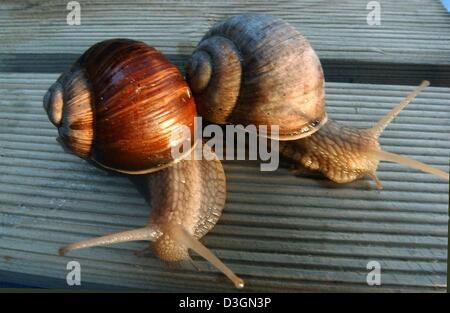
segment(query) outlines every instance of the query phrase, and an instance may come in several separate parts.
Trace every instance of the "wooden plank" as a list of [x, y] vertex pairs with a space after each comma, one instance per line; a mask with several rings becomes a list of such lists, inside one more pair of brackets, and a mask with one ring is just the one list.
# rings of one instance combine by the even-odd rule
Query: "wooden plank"
[[80, 54], [97, 41], [114, 37], [129, 37], [144, 41], [158, 48], [178, 65], [184, 64], [203, 34], [216, 22], [230, 15], [252, 12], [271, 14], [287, 20], [300, 30], [311, 42], [322, 61], [327, 81], [364, 82], [387, 84], [416, 84], [424, 79], [430, 80], [433, 86], [450, 86], [450, 16], [438, 0], [426, 0], [378, 1], [381, 6], [381, 26], [370, 26], [367, 22], [367, 0], [347, 0], [331, 4], [327, 1], [304, 0], [300, 1], [281, 1], [275, 5], [272, 1], [240, 1], [236, 0], [216, 1], [137, 1], [131, 3], [120, 1], [81, 1], [81, 26], [70, 26], [66, 24], [67, 1], [55, 0], [45, 2], [32, 0], [18, 2], [9, 0], [2, 2], [0, 13], [0, 71], [17, 72], [58, 72], [64, 70]]
[[[435, 177], [394, 164], [382, 163], [378, 172], [386, 189], [375, 191], [371, 182], [360, 181], [347, 185], [335, 185], [315, 174], [297, 178], [291, 174], [286, 163], [276, 172], [260, 172], [257, 162], [225, 161], [228, 196], [223, 218], [202, 241], [247, 281], [246, 291], [445, 291], [446, 281], [448, 203], [448, 184]], [[81, 262], [83, 286], [105, 286], [109, 288], [144, 289], [154, 291], [233, 291], [232, 285], [218, 272], [197, 256], [193, 258], [203, 270], [199, 273], [189, 267], [175, 266], [169, 268], [153, 256], [135, 257], [132, 252], [146, 246], [142, 241], [75, 252], [66, 257], [56, 256], [57, 248], [66, 243], [114, 231], [144, 225], [150, 209], [134, 184], [125, 176], [103, 171], [72, 155], [63, 152], [55, 141], [57, 131], [48, 121], [42, 107], [42, 95], [59, 74], [33, 73], [0, 73], [0, 82], [0, 211], [0, 280], [49, 287], [65, 287], [66, 261], [75, 260]], [[388, 150], [404, 154], [429, 163], [448, 171], [450, 144], [450, 88], [430, 87], [395, 119], [383, 135], [380, 143]], [[327, 83], [327, 109], [331, 117], [359, 127], [367, 127], [397, 103], [413, 87], [384, 85]], [[382, 267], [382, 286], [374, 288], [366, 285], [366, 265], [369, 260], [379, 261]]]

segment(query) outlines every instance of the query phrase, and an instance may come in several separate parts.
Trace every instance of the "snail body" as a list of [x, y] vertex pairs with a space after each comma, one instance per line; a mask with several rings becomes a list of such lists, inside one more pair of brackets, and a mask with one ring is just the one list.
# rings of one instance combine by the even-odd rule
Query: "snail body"
[[430, 84], [425, 81], [403, 101], [371, 128], [367, 129], [360, 129], [349, 127], [328, 119], [325, 111], [324, 90], [325, 81], [320, 61], [308, 41], [293, 27], [283, 20], [265, 15], [245, 14], [228, 18], [212, 27], [198, 44], [186, 66], [187, 78], [197, 103], [199, 113], [210, 121], [221, 124], [248, 124], [275, 126], [279, 126], [280, 154], [310, 169], [319, 171], [330, 179], [338, 183], [346, 183], [367, 175], [376, 181], [377, 188], [381, 188], [381, 183], [375, 173], [381, 160], [400, 163], [438, 176], [444, 179], [449, 180], [448, 173], [412, 159], [385, 151], [379, 145], [378, 138], [384, 129], [403, 108], [422, 90]]
[[97, 246], [109, 245], [117, 243], [141, 240], [151, 241], [153, 250], [156, 256], [165, 261], [180, 261], [191, 260], [187, 249], [192, 249], [210, 262], [231, 279], [237, 288], [242, 288], [244, 284], [243, 280], [238, 277], [203, 245], [198, 240], [211, 230], [220, 218], [225, 203], [226, 193], [226, 183], [225, 176], [221, 162], [212, 153], [207, 160], [182, 160], [171, 166], [146, 176], [148, 190], [151, 197], [151, 205], [153, 209], [147, 225], [141, 228], [110, 234], [96, 238], [81, 241], [62, 247], [59, 251], [60, 255], [64, 255], [68, 252], [73, 250]]
[[310, 170], [319, 171], [332, 181], [339, 183], [344, 183], [351, 182], [366, 174], [370, 175], [377, 183], [378, 188], [382, 186], [374, 174], [378, 165], [379, 160], [370, 157], [371, 152], [379, 148], [378, 140], [367, 129], [357, 129], [343, 125], [334, 121], [330, 120], [319, 130], [312, 136], [307, 137], [302, 140], [280, 142], [280, 154]]
[[378, 139], [384, 130], [400, 111], [405, 107], [416, 97], [418, 93], [430, 84], [426, 80], [372, 127], [364, 129], [349, 127], [335, 121], [330, 120], [325, 124], [314, 134], [301, 140], [280, 142], [280, 154], [309, 169], [318, 171], [331, 180], [338, 183], [348, 183], [367, 175], [375, 181], [377, 189], [381, 189], [382, 185], [376, 174], [377, 167], [380, 161], [389, 161], [398, 163], [427, 172], [448, 180], [450, 176], [446, 172], [410, 158], [383, 150], [380, 146]]
[[[151, 197], [152, 212], [148, 224], [144, 227], [85, 240], [62, 247], [58, 252], [62, 255], [73, 250], [122, 242], [141, 240], [152, 241], [154, 253], [163, 260], [170, 261], [190, 260], [188, 249], [196, 251], [230, 278], [238, 288], [243, 288], [244, 282], [238, 277], [198, 240], [214, 227], [221, 215], [226, 195], [226, 183], [222, 165], [213, 152], [202, 147], [204, 157], [198, 161], [193, 156], [195, 147], [203, 144], [201, 140], [193, 141], [196, 106], [187, 84], [176, 67], [172, 64], [158, 51], [142, 42], [126, 39], [112, 39], [95, 44], [86, 51], [67, 72], [63, 73], [44, 96], [44, 107], [50, 120], [58, 129], [58, 140], [64, 148], [82, 158], [93, 161], [105, 168], [130, 174], [146, 174], [147, 187]], [[173, 157], [172, 149], [187, 139], [191, 139], [192, 147]], [[192, 138], [186, 138], [186, 127], [191, 130]]]

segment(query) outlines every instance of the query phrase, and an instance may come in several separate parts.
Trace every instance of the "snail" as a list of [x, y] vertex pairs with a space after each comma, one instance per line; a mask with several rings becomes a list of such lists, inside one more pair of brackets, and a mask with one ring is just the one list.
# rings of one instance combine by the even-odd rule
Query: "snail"
[[[325, 92], [323, 71], [319, 58], [306, 38], [292, 26], [281, 19], [266, 15], [245, 14], [230, 17], [214, 25], [204, 36], [198, 44], [186, 65], [186, 77], [196, 100], [199, 114], [214, 123], [223, 124], [230, 124], [279, 126], [280, 153], [309, 169], [318, 171], [334, 182], [347, 183], [367, 175], [376, 181], [377, 188], [383, 188], [376, 174], [379, 161], [389, 161], [403, 164], [433, 174], [448, 180], [449, 174], [441, 170], [409, 158], [382, 150], [377, 139], [384, 129], [405, 106], [423, 89], [430, 84], [425, 81], [403, 101], [370, 129], [359, 129], [345, 126], [327, 118], [324, 96]], [[265, 136], [273, 137], [270, 133]]]
[[225, 176], [221, 163], [211, 150], [202, 149], [207, 155], [199, 161], [192, 158], [194, 147], [204, 144], [198, 139], [190, 149], [173, 158], [172, 147], [187, 139], [183, 129], [193, 129], [196, 107], [188, 86], [178, 69], [158, 51], [142, 42], [126, 39], [111, 39], [96, 44], [87, 50], [68, 71], [62, 74], [44, 96], [44, 107], [50, 120], [58, 129], [60, 143], [68, 150], [80, 157], [94, 162], [104, 168], [129, 174], [146, 174], [147, 187], [151, 195], [152, 214], [146, 227], [107, 235], [74, 243], [61, 248], [58, 254], [63, 255], [72, 250], [129, 241], [142, 240], [152, 241], [155, 254], [164, 261], [175, 261], [190, 260], [188, 249], [195, 251], [223, 272], [239, 289], [244, 286], [243, 280], [238, 277], [198, 240], [214, 227], [220, 217], [225, 202], [226, 188]]

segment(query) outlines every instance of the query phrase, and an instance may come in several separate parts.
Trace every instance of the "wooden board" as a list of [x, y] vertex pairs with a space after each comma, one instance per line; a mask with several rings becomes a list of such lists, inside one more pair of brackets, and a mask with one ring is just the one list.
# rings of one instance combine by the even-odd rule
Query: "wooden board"
[[[337, 186], [316, 175], [296, 177], [289, 172], [287, 164], [275, 172], [260, 172], [258, 162], [226, 161], [227, 201], [223, 216], [216, 227], [202, 241], [247, 281], [246, 291], [445, 291], [446, 281], [448, 202], [448, 184], [433, 176], [390, 163], [382, 163], [378, 172], [385, 189], [377, 192], [372, 182], [363, 181]], [[110, 232], [145, 225], [150, 207], [127, 177], [105, 172], [72, 155], [63, 152], [55, 140], [57, 131], [48, 121], [42, 107], [42, 95], [59, 74], [53, 73], [0, 73], [0, 220], [0, 280], [44, 287], [65, 287], [66, 263], [71, 260], [78, 260], [82, 267], [82, 288], [97, 288], [144, 289], [154, 291], [234, 291], [233, 286], [219, 273], [200, 258], [193, 257], [202, 270], [198, 272], [190, 268], [168, 267], [153, 256], [137, 257], [132, 252], [147, 246], [144, 241], [77, 251], [66, 257], [57, 256], [57, 249], [63, 244]], [[421, 160], [448, 171], [450, 144], [450, 88], [430, 87], [395, 119], [380, 139], [385, 149]], [[327, 83], [327, 109], [331, 117], [359, 127], [368, 127], [405, 96], [412, 86]], [[380, 262], [382, 269], [382, 287], [370, 287], [366, 284], [367, 264], [371, 260]]]
[[81, 1], [81, 26], [70, 26], [66, 24], [67, 1], [45, 1], [31, 0], [25, 1], [7, 0], [1, 2], [0, 19], [0, 71], [15, 72], [58, 72], [63, 70], [80, 54], [97, 41], [114, 37], [128, 37], [144, 41], [158, 48], [179, 65], [183, 65], [202, 35], [216, 22], [230, 15], [255, 12], [275, 15], [289, 21], [307, 37], [317, 51], [324, 67], [327, 81], [414, 85], [427, 78], [434, 86], [450, 86], [450, 16], [438, 0], [423, 0], [379, 1], [381, 8], [381, 25], [375, 26], [368, 25], [367, 16], [371, 10], [367, 9], [368, 0], [347, 0], [336, 2], [310, 0], [296, 1], [242, 1], [236, 0], [214, 1], [134, 1], [130, 3], [119, 0], [109, 1]]

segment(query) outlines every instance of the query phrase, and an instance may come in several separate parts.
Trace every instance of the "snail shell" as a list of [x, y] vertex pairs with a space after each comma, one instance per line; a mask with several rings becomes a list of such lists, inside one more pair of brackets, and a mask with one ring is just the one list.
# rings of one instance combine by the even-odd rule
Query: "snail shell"
[[188, 86], [177, 68], [172, 64], [158, 51], [142, 42], [125, 39], [111, 39], [96, 44], [87, 50], [67, 72], [63, 73], [44, 96], [44, 106], [51, 121], [58, 129], [60, 141], [74, 153], [82, 158], [91, 159], [103, 166], [117, 171], [136, 174], [153, 172], [168, 166], [177, 161], [171, 156], [171, 148], [185, 139], [185, 125], [191, 130], [191, 142], [193, 142], [194, 119], [196, 115], [195, 103]]
[[285, 21], [266, 15], [240, 15], [226, 19], [212, 27], [199, 43], [186, 66], [187, 79], [196, 99], [200, 115], [215, 123], [223, 124], [228, 123], [232, 124], [279, 125], [280, 140], [291, 140], [305, 137], [315, 132], [326, 120], [324, 100], [324, 77], [320, 61], [310, 44], [297, 30]]

